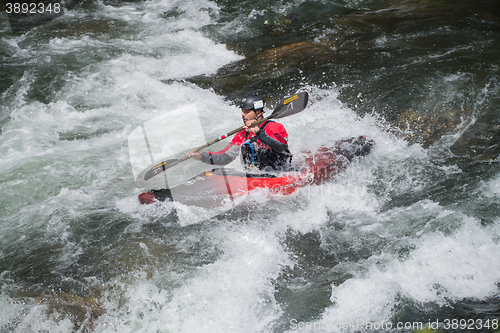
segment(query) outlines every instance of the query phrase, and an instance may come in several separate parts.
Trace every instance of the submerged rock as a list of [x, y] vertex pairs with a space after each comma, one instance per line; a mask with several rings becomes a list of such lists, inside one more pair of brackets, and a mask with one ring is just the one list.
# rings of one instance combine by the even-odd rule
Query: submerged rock
[[268, 20], [265, 21], [263, 25], [265, 34], [275, 35], [279, 35], [283, 33], [290, 28], [290, 27], [298, 18], [298, 14], [293, 13], [285, 17], [271, 22]]
[[479, 161], [487, 161], [498, 160], [500, 155], [500, 121], [497, 116], [498, 112], [496, 109], [492, 108], [475, 120], [474, 126], [471, 126], [449, 149], [457, 156], [464, 158], [470, 158]]
[[[88, 297], [83, 297], [70, 293], [62, 292], [48, 295], [44, 294], [35, 294], [27, 292], [17, 292], [11, 296], [15, 303], [27, 304], [43, 306], [47, 317], [51, 317], [58, 321], [69, 319], [73, 325], [74, 332], [91, 332], [95, 330], [94, 321], [101, 316], [104, 312], [99, 296], [95, 295]], [[16, 332], [23, 327], [23, 317], [29, 313], [23, 313], [21, 316], [14, 318], [5, 325], [0, 328], [0, 332]]]
[[36, 297], [35, 301], [39, 303], [47, 305], [47, 315], [54, 315], [70, 319], [74, 326], [75, 331], [84, 332], [89, 332], [94, 331], [94, 321], [101, 316], [104, 312], [102, 305], [98, 297], [94, 296], [83, 298], [72, 294], [64, 293], [60, 293], [55, 295]]
[[420, 114], [412, 110], [408, 110], [399, 115], [396, 123], [398, 128], [404, 133], [405, 139], [412, 143], [421, 143], [426, 147], [435, 142], [444, 135], [454, 131], [463, 121], [462, 118], [462, 112], [455, 110], [447, 110], [438, 115], [426, 115]]
[[[266, 50], [256, 55], [248, 57], [244, 59], [221, 68], [217, 74], [212, 76], [201, 76], [193, 77], [187, 80], [200, 86], [206, 88], [211, 88], [219, 94], [227, 96], [230, 100], [237, 100], [244, 96], [250, 91], [264, 91], [267, 95], [272, 94], [275, 87], [280, 85], [277, 81], [281, 81], [281, 85], [287, 85], [292, 79], [301, 80], [301, 71], [316, 67], [320, 64], [333, 61], [338, 57], [332, 44], [328, 40], [322, 41], [302, 41]], [[274, 100], [279, 98], [277, 95]]]

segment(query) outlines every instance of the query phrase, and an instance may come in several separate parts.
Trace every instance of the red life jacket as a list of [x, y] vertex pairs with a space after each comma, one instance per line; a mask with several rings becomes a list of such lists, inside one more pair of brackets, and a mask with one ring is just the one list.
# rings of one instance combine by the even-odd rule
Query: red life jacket
[[[276, 140], [284, 144], [287, 144], [287, 140], [288, 134], [285, 129], [283, 125], [272, 121], [267, 121], [259, 125], [259, 128], [263, 128], [261, 127], [264, 126], [264, 130], [267, 135]], [[212, 152], [213, 155], [222, 154], [229, 150], [232, 146], [237, 145], [242, 145], [246, 140], [254, 138], [255, 134], [244, 129], [236, 134], [228, 145], [223, 149], [217, 152]], [[271, 148], [261, 142], [257, 139], [256, 141], [260, 148], [270, 149]]]
[[[287, 166], [291, 162], [292, 155], [289, 151], [279, 152], [273, 150], [256, 138], [254, 133], [243, 129], [235, 135], [231, 142], [226, 147], [220, 151], [210, 153], [214, 155], [223, 154], [235, 145], [242, 146], [242, 161], [246, 166], [253, 165], [259, 169], [264, 169], [269, 166], [272, 169], [276, 169]], [[286, 145], [288, 134], [283, 125], [272, 121], [267, 121], [259, 125], [259, 126], [268, 136], [277, 141]], [[252, 148], [248, 147], [252, 144]]]

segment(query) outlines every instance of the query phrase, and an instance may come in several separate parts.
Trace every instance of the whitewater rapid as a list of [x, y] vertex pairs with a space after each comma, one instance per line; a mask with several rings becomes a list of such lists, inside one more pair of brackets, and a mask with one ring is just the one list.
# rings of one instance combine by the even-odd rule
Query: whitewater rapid
[[[500, 221], [494, 210], [500, 203], [500, 174], [494, 171], [489, 179], [452, 186], [456, 178], [465, 174], [460, 165], [443, 161], [457, 137], [445, 137], [430, 148], [409, 143], [376, 112], [360, 115], [340, 101], [338, 85], [302, 85], [312, 96], [308, 108], [299, 114], [280, 121], [289, 132], [289, 144], [294, 154], [350, 136], [365, 135], [377, 143], [372, 153], [349, 166], [343, 173], [327, 184], [305, 188], [290, 197], [260, 192], [249, 196], [243, 206], [186, 227], [180, 226], [169, 203], [141, 207], [136, 196], [144, 190], [136, 186], [127, 144], [130, 133], [140, 124], [188, 104], [196, 104], [206, 137], [212, 139], [240, 125], [240, 113], [233, 101], [184, 80], [190, 76], [215, 74], [220, 67], [245, 57], [211, 38], [204, 29], [208, 25], [221, 25], [220, 32], [235, 35], [249, 33], [243, 22], [263, 15], [259, 10], [220, 24], [220, 8], [212, 1], [153, 1], [112, 5], [99, 2], [74, 10], [59, 19], [75, 28], [53, 31], [53, 26], [42, 26], [24, 34], [0, 36], [0, 44], [8, 51], [10, 63], [25, 67], [23, 74], [1, 96], [0, 189], [3, 196], [0, 208], [0, 258], [2, 262], [0, 304], [0, 332], [66, 332], [92, 330], [98, 332], [320, 332], [357, 331], [347, 323], [386, 323], [442, 320], [450, 316], [473, 319], [474, 311], [452, 312], [456, 303], [486, 301], [498, 297]], [[69, 305], [78, 303], [84, 314], [73, 313]], [[387, 331], [413, 331], [396, 329], [396, 323]], [[358, 331], [373, 331], [362, 324]], [[441, 85], [454, 79], [444, 76]]]

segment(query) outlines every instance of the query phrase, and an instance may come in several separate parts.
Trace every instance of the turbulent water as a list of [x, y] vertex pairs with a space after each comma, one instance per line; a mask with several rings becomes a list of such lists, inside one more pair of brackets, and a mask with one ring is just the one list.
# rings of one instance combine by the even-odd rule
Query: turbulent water
[[[153, 0], [149, 1], [84, 1], [62, 17], [22, 33], [12, 33], [6, 12], [0, 13], [0, 190], [0, 332], [412, 332], [427, 325], [445, 332], [497, 332], [500, 315], [500, 143], [500, 60], [500, 11], [496, 1], [311, 1]], [[299, 89], [310, 91], [310, 104], [302, 113], [280, 120], [288, 130], [290, 148], [294, 154], [346, 137], [364, 134], [378, 143], [373, 152], [324, 185], [305, 188], [288, 197], [257, 192], [233, 210], [189, 226], [181, 226], [170, 203], [141, 206], [136, 196], [144, 190], [135, 185], [127, 143], [128, 135], [141, 123], [187, 104], [196, 104], [207, 139], [216, 137], [241, 125], [240, 113], [234, 101], [252, 90], [266, 95], [270, 105]]]

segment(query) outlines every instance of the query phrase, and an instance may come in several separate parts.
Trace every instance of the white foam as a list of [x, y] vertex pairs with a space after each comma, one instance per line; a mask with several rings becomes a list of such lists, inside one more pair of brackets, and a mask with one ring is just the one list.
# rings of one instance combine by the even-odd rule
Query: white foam
[[481, 194], [487, 197], [494, 198], [499, 198], [500, 196], [500, 176], [497, 176], [486, 182], [482, 183], [479, 190], [480, 190]]
[[[462, 216], [462, 226], [451, 234], [445, 234], [439, 231], [427, 233], [410, 241], [416, 247], [407, 258], [401, 259], [398, 255], [387, 252], [369, 258], [364, 265], [365, 273], [359, 273], [339, 285], [333, 285], [331, 299], [334, 305], [327, 309], [320, 320], [314, 323], [327, 331], [341, 331], [339, 327], [345, 326], [353, 328], [353, 323], [392, 323], [394, 307], [398, 297], [403, 297], [418, 303], [433, 303], [441, 306], [465, 299], [482, 299], [495, 296], [499, 290], [497, 284], [500, 271], [500, 259], [496, 254], [500, 249], [498, 241], [500, 222], [484, 229], [474, 218]], [[304, 329], [299, 331], [308, 332], [313, 331], [303, 325]], [[357, 329], [366, 329], [364, 325]], [[460, 217], [457, 213], [454, 218]]]
[[[122, 305], [116, 302], [115, 295], [111, 295], [111, 302], [106, 304], [106, 314], [98, 320], [97, 327], [100, 332], [122, 331], [127, 332], [149, 332], [159, 330], [170, 330], [178, 332], [237, 332], [266, 331], [271, 329], [273, 321], [281, 315], [281, 310], [274, 300], [274, 287], [271, 280], [277, 277], [283, 265], [288, 265], [288, 259], [279, 242], [274, 236], [253, 226], [248, 225], [231, 228], [222, 227], [211, 231], [212, 241], [218, 241], [223, 253], [216, 261], [178, 275], [170, 270], [163, 271], [151, 280], [136, 278], [132, 285], [122, 285], [124, 292]], [[178, 285], [174, 288], [167, 285], [163, 288], [158, 286], [172, 279]]]

